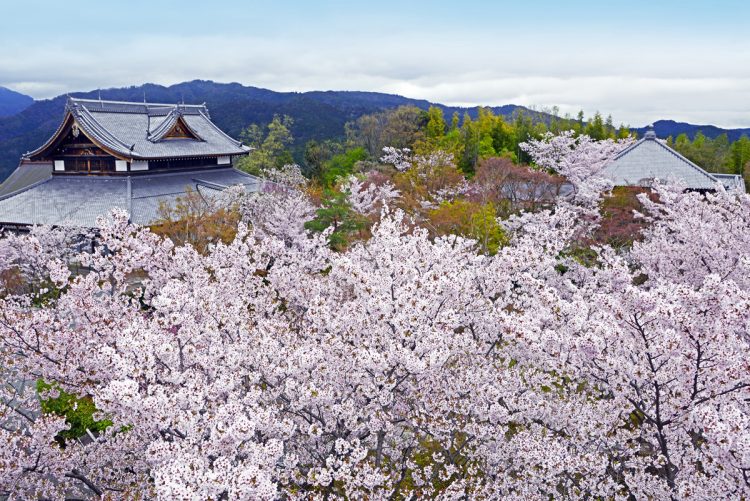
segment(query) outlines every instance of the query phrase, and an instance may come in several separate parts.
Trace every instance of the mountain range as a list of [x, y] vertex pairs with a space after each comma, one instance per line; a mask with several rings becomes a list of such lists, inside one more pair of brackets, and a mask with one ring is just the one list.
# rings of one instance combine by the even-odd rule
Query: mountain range
[[[653, 123], [653, 129], [658, 138], [666, 138], [670, 136], [674, 138], [681, 134], [685, 134], [692, 140], [699, 131], [707, 137], [713, 139], [723, 134], [727, 134], [728, 140], [732, 142], [736, 141], [743, 135], [750, 137], [750, 128], [726, 129], [711, 125], [698, 125], [670, 120], [660, 120]], [[640, 137], [648, 130], [648, 127], [631, 128], [631, 131], [636, 131]]]
[[4, 87], [0, 86], [0, 117], [5, 117], [14, 115], [19, 113], [33, 104], [34, 100], [29, 96], [16, 92]]
[[[298, 147], [312, 139], [321, 140], [343, 137], [345, 124], [363, 115], [407, 105], [426, 109], [433, 104], [442, 108], [448, 118], [455, 112], [476, 116], [476, 108], [464, 108], [447, 106], [422, 100], [375, 92], [337, 91], [279, 92], [233, 83], [218, 83], [201, 79], [167, 86], [153, 84], [70, 93], [75, 97], [127, 101], [163, 103], [207, 103], [213, 121], [231, 136], [238, 137], [242, 129], [253, 123], [262, 124], [270, 122], [275, 114], [291, 116], [294, 121], [292, 132]], [[0, 181], [4, 180], [17, 165], [22, 154], [44, 143], [53, 133], [63, 117], [66, 95], [44, 100], [34, 101], [29, 97], [0, 87]], [[744, 134], [750, 135], [750, 129], [725, 130], [714, 126], [701, 126], [665, 120], [653, 124], [659, 137], [675, 136], [683, 132], [692, 137], [699, 129], [709, 138], [726, 132], [732, 141]], [[539, 120], [550, 119], [545, 114], [514, 105], [491, 107], [494, 113], [510, 118], [520, 110]], [[8, 116], [3, 116], [3, 110], [11, 110]], [[635, 130], [642, 135], [645, 128]]]

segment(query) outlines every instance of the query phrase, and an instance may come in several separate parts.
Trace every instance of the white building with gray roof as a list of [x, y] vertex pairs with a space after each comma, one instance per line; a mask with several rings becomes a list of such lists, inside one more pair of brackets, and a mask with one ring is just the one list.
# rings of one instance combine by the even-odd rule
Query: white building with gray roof
[[734, 190], [745, 191], [745, 184], [742, 176], [738, 175], [709, 173], [674, 150], [658, 139], [653, 131], [648, 131], [643, 138], [617, 155], [603, 170], [603, 175], [611, 179], [616, 186], [649, 186], [656, 180], [663, 182], [668, 182], [676, 180], [684, 184], [689, 190], [714, 190], [720, 183], [726, 190]]
[[128, 211], [134, 224], [150, 225], [159, 220], [159, 203], [172, 203], [189, 189], [201, 194], [216, 194], [231, 186], [239, 185], [250, 191], [258, 191], [262, 185], [262, 180], [232, 168], [232, 159], [248, 154], [251, 149], [222, 131], [212, 122], [206, 105], [137, 103], [69, 98], [62, 122], [51, 138], [38, 148], [24, 155], [19, 166], [0, 187], [0, 227], [16, 227], [37, 224], [94, 227], [97, 217], [117, 207]]

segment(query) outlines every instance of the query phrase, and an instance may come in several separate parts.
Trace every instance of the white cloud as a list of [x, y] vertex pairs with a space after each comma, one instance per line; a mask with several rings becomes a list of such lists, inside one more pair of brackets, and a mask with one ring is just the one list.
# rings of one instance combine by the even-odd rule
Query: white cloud
[[230, 81], [277, 90], [366, 90], [391, 92], [448, 104], [473, 105], [517, 104], [547, 106], [558, 105], [563, 112], [575, 113], [580, 109], [611, 113], [617, 121], [639, 126], [662, 117], [727, 126], [750, 126], [750, 46], [735, 45], [731, 51], [707, 44], [685, 50], [678, 40], [665, 40], [657, 49], [648, 43], [615, 45], [593, 44], [582, 47], [577, 39], [554, 43], [541, 37], [499, 43], [497, 34], [436, 38], [416, 33], [372, 40], [367, 34], [343, 40], [331, 38], [224, 36], [150, 36], [119, 40], [60, 41], [57, 45], [33, 46], [12, 42], [0, 55], [0, 83], [40, 99], [71, 91], [154, 82], [166, 85], [197, 78], [226, 82]]

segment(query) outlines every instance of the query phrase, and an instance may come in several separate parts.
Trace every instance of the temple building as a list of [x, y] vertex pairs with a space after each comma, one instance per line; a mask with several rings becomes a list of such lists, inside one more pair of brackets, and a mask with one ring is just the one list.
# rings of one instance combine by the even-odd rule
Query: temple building
[[611, 179], [616, 186], [650, 186], [654, 181], [667, 182], [674, 180], [683, 184], [687, 189], [707, 191], [716, 189], [718, 183], [723, 185], [725, 189], [745, 192], [745, 184], [742, 175], [709, 173], [674, 150], [658, 139], [652, 130], [646, 132], [643, 138], [617, 155], [603, 170], [603, 174]]
[[207, 107], [202, 105], [136, 103], [68, 98], [63, 120], [51, 138], [38, 148], [23, 155], [19, 166], [0, 187], [0, 227], [18, 227], [41, 224], [94, 227], [97, 217], [117, 207], [127, 210], [135, 224], [148, 225], [158, 221], [160, 203], [172, 203], [189, 189], [202, 194], [217, 194], [231, 186], [240, 185], [249, 191], [258, 191], [262, 180], [232, 168], [233, 158], [249, 154], [250, 148], [221, 131], [211, 120]]

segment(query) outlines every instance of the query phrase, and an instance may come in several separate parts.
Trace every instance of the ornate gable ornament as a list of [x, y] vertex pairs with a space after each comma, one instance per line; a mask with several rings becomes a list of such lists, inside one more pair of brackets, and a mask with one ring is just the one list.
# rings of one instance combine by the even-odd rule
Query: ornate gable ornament
[[185, 123], [183, 118], [179, 117], [176, 121], [172, 127], [161, 139], [191, 139], [200, 140], [191, 130]]
[[204, 141], [187, 122], [183, 116], [179, 109], [175, 109], [169, 114], [163, 122], [150, 133], [148, 139], [152, 142], [158, 142], [163, 140], [180, 139], [190, 139], [198, 141]]

